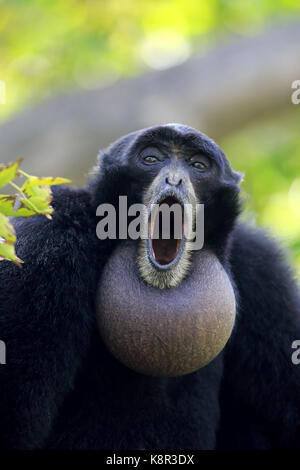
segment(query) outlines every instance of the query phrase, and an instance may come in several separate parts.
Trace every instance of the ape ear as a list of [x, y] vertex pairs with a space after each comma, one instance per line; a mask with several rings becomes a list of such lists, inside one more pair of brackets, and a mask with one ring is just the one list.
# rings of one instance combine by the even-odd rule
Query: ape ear
[[235, 172], [237, 171], [232, 170], [232, 174], [233, 180], [236, 184], [240, 185], [243, 182], [245, 174], [240, 172]]
[[227, 185], [237, 185], [239, 186], [243, 181], [244, 177], [244, 173], [238, 172], [233, 170], [230, 165], [228, 161], [227, 160], [225, 167], [223, 175], [223, 182]]
[[222, 174], [223, 180], [225, 184], [234, 185], [240, 185], [243, 181], [244, 177], [244, 173], [233, 170], [229, 161], [224, 152], [220, 149], [219, 148], [220, 151], [218, 156], [218, 160], [221, 167]]

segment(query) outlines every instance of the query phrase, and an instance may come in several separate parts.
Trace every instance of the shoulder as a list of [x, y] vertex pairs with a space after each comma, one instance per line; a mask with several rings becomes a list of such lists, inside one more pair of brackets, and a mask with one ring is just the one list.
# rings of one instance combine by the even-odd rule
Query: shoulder
[[294, 326], [295, 322], [299, 322], [300, 306], [299, 286], [295, 274], [288, 259], [287, 254], [276, 240], [266, 231], [243, 224], [236, 226], [233, 236], [230, 262], [233, 278], [238, 290], [239, 313], [242, 313], [243, 322], [250, 321], [254, 322], [256, 317], [260, 325], [265, 325], [266, 331], [275, 325], [279, 328], [286, 329], [288, 324]]
[[47, 261], [50, 257], [54, 258], [62, 254], [71, 256], [73, 251], [82, 243], [87, 245], [95, 231], [95, 226], [88, 193], [83, 189], [74, 189], [66, 187], [55, 186], [52, 188], [53, 198], [51, 204], [54, 210], [51, 220], [42, 215], [37, 215], [30, 218], [14, 217], [11, 220], [14, 226], [17, 235], [16, 250], [19, 257], [24, 261], [38, 263], [42, 261]]
[[[54, 211], [51, 221], [41, 214], [28, 218], [14, 217], [12, 221], [16, 231], [17, 239], [15, 247], [17, 255], [24, 263], [21, 268], [6, 260], [0, 261], [0, 282], [1, 286], [0, 299], [0, 312], [2, 313], [9, 309], [10, 304], [15, 305], [17, 312], [21, 305], [30, 305], [34, 291], [42, 299], [50, 299], [58, 293], [70, 301], [71, 295], [67, 296], [66, 292], [72, 292], [72, 297], [80, 285], [94, 286], [97, 279], [98, 259], [99, 245], [96, 236], [95, 226], [89, 204], [89, 199], [84, 190], [76, 190], [62, 187], [53, 189], [53, 203]], [[88, 288], [80, 291], [82, 296], [88, 293]]]
[[284, 270], [288, 276], [293, 276], [293, 271], [287, 262], [288, 256], [287, 250], [283, 249], [282, 244], [271, 235], [267, 230], [255, 227], [245, 223], [238, 223], [232, 235], [231, 257], [230, 257], [232, 269], [237, 275], [242, 274], [241, 267], [249, 274], [256, 272], [256, 275], [268, 273], [272, 277], [276, 276], [276, 269], [279, 270], [278, 277]]

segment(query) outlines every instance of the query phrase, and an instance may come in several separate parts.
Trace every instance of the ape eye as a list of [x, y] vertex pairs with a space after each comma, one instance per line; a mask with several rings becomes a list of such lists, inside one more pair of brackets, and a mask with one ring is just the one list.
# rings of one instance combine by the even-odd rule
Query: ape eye
[[208, 168], [208, 166], [203, 162], [199, 162], [199, 161], [197, 162], [193, 162], [192, 165], [193, 167], [198, 169], [200, 170], [204, 170]]
[[152, 164], [150, 163], [154, 163], [160, 160], [156, 157], [152, 155], [150, 155], [148, 156], [143, 157], [144, 162], [148, 163]]
[[211, 164], [209, 159], [205, 157], [202, 156], [201, 159], [195, 160], [190, 162], [191, 166], [192, 166], [198, 170], [203, 171], [207, 170], [210, 168]]

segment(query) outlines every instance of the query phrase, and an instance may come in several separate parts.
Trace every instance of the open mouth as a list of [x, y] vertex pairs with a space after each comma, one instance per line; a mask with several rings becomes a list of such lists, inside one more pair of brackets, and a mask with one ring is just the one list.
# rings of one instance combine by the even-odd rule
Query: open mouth
[[[173, 196], [167, 196], [157, 204], [151, 214], [149, 226], [149, 234], [148, 245], [149, 255], [152, 262], [157, 267], [161, 269], [166, 269], [175, 263], [180, 256], [183, 248], [184, 240], [184, 213], [183, 206], [178, 199]], [[171, 206], [173, 206], [172, 210], [168, 210]], [[166, 205], [163, 209], [162, 205]]]

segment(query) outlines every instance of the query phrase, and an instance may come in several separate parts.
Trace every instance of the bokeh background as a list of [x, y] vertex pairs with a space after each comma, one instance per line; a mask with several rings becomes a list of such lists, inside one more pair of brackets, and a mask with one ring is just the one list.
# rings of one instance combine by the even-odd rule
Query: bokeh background
[[206, 132], [222, 146], [235, 169], [244, 172], [243, 194], [247, 210], [244, 216], [251, 222], [265, 226], [289, 248], [291, 259], [300, 275], [300, 105], [291, 104], [292, 82], [300, 78], [300, 0], [11, 0], [0, 0], [0, 79], [6, 86], [5, 104], [0, 104], [0, 161], [9, 162], [20, 156], [24, 158], [23, 169], [34, 174], [72, 177], [74, 184], [81, 184], [95, 161], [98, 150], [122, 134], [145, 126], [169, 122], [183, 122]]

